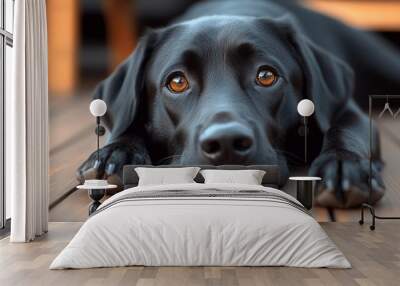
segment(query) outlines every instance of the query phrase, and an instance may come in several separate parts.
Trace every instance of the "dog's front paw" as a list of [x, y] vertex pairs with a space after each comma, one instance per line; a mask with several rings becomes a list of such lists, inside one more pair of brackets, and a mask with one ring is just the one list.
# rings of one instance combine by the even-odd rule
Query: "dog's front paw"
[[[319, 185], [318, 190], [317, 203], [322, 206], [326, 207], [343, 208], [357, 207], [369, 201], [369, 161], [365, 159], [361, 159], [355, 155], [350, 153], [345, 156], [339, 156], [336, 154], [329, 153], [327, 154], [321, 154], [313, 163], [310, 170], [310, 175], [323, 177], [323, 181]], [[385, 188], [381, 175], [382, 163], [376, 161], [372, 163], [372, 169], [371, 184], [372, 188], [371, 199], [371, 203], [375, 203], [383, 196]]]
[[98, 154], [96, 150], [89, 157], [77, 170], [77, 180], [81, 183], [88, 179], [107, 179], [109, 183], [120, 185], [122, 185], [122, 176], [123, 166], [129, 164], [149, 164], [150, 160], [148, 155], [141, 150], [137, 150], [134, 146], [130, 146], [122, 143], [112, 143], [100, 149]]

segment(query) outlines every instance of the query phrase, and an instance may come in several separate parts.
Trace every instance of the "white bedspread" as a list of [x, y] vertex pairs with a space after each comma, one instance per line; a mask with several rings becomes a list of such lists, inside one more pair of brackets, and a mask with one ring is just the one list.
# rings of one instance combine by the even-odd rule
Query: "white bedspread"
[[[135, 265], [158, 266], [203, 266], [207, 265], [222, 266], [283, 266], [349, 268], [350, 264], [341, 252], [312, 217], [297, 207], [288, 203], [299, 204], [295, 199], [281, 191], [272, 188], [250, 185], [212, 184], [178, 184], [180, 185], [145, 186], [128, 189], [106, 200], [95, 214], [88, 219], [68, 245], [51, 264], [50, 269], [104, 267]], [[245, 190], [262, 191], [272, 198], [237, 196], [216, 197], [208, 196], [195, 197], [187, 196], [129, 198], [138, 192], [178, 190], [197, 191], [204, 194], [211, 189], [222, 191], [236, 191]]]

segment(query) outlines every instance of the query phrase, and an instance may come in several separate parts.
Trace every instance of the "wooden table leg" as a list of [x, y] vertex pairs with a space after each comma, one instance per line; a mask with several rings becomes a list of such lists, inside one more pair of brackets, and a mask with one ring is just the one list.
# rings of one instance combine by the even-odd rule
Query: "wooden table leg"
[[106, 0], [104, 3], [104, 11], [106, 22], [107, 36], [107, 40], [111, 53], [110, 69], [112, 70], [130, 55], [136, 46], [137, 36], [137, 29], [134, 5], [132, 1], [120, 0]]
[[64, 1], [56, 0], [47, 0], [48, 42], [49, 89], [52, 94], [73, 94], [73, 91], [76, 87], [77, 82], [78, 66], [77, 67], [78, 59], [79, 23], [79, 0], [73, 0]]

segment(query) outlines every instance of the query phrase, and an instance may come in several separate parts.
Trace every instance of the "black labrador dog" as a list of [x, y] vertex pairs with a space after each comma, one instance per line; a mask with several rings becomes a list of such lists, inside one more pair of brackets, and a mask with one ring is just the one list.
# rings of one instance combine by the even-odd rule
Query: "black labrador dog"
[[[368, 119], [359, 106], [367, 102], [368, 94], [400, 92], [400, 54], [386, 43], [373, 35], [354, 29], [335, 20], [307, 9], [291, 1], [221, 1], [204, 1], [192, 7], [174, 23], [164, 28], [148, 32], [142, 39], [132, 55], [98, 86], [94, 97], [105, 100], [109, 108], [104, 121], [110, 133], [108, 144], [100, 150], [100, 162], [94, 152], [78, 170], [79, 180], [87, 178], [94, 172], [97, 177], [120, 178], [124, 164], [244, 164], [279, 164], [284, 182], [288, 177], [288, 164], [301, 162], [304, 141], [298, 131], [302, 121], [295, 108], [301, 99], [308, 98], [315, 103], [315, 113], [310, 120], [310, 174], [322, 176], [324, 180], [318, 200], [321, 205], [336, 207], [356, 207], [368, 199], [369, 157], [369, 130]], [[383, 196], [384, 188], [380, 173], [381, 165], [378, 132], [374, 130], [372, 187], [374, 203]]]

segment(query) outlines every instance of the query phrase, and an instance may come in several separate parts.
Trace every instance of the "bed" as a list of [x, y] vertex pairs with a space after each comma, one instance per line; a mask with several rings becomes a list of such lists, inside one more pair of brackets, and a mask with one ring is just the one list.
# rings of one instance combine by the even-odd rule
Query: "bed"
[[202, 169], [210, 168], [239, 170], [246, 169], [264, 170], [266, 172], [262, 179], [262, 185], [253, 185], [233, 183], [203, 183], [202, 175], [196, 175], [194, 183], [138, 186], [137, 166], [125, 166], [123, 179], [125, 190], [109, 198], [91, 215], [68, 245], [50, 265], [50, 269], [109, 267], [140, 265], [149, 266], [276, 266], [350, 268], [350, 263], [305, 208], [295, 198], [277, 189], [282, 182], [277, 166], [201, 166]]

